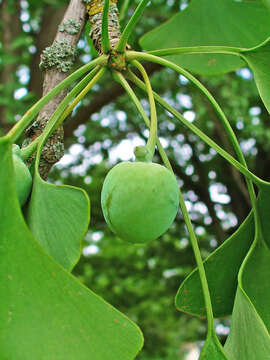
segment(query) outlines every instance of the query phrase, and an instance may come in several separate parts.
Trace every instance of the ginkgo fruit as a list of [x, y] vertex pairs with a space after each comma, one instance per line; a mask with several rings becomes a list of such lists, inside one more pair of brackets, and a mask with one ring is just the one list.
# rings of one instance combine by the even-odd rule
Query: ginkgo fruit
[[103, 213], [106, 221], [111, 230], [118, 236], [124, 240], [134, 243], [144, 243], [156, 239], [168, 229], [174, 220], [178, 210], [179, 198], [179, 191], [176, 179], [173, 173], [163, 166], [155, 163], [138, 161], [136, 162], [123, 162], [118, 164], [111, 169], [107, 175], [104, 182], [101, 195], [101, 201]]
[[20, 150], [17, 146], [13, 148], [13, 155], [12, 155], [14, 171], [16, 192], [19, 200], [20, 205], [22, 206], [25, 204], [28, 197], [30, 193], [32, 185], [32, 177], [30, 172], [27, 166], [24, 162], [20, 156]]

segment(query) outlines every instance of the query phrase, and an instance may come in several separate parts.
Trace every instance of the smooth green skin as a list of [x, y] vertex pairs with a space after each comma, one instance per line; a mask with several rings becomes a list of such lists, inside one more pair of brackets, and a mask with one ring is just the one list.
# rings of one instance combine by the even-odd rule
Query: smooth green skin
[[110, 170], [105, 179], [101, 195], [101, 201], [103, 213], [106, 221], [112, 231], [122, 239], [134, 243], [145, 243], [157, 238], [165, 232], [170, 226], [174, 220], [178, 209], [179, 197], [179, 191], [177, 182], [174, 176], [168, 169], [161, 165], [149, 162], [122, 162]]
[[32, 177], [28, 168], [21, 158], [15, 153], [13, 153], [13, 163], [15, 175], [15, 182], [16, 190], [18, 197], [20, 205], [23, 206], [26, 202], [31, 190], [32, 184]]

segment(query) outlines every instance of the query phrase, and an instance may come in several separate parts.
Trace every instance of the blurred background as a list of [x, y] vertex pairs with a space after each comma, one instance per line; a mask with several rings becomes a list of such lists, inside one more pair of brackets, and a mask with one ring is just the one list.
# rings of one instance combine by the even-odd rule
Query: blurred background
[[[167, 233], [157, 240], [145, 246], [136, 246], [125, 243], [113, 235], [105, 224], [100, 205], [100, 194], [104, 178], [112, 166], [121, 161], [134, 159], [133, 147], [146, 143], [148, 132], [134, 105], [107, 73], [100, 83], [81, 101], [65, 124], [65, 155], [52, 170], [48, 181], [59, 184], [70, 184], [86, 189], [91, 200], [91, 223], [82, 246], [82, 257], [72, 273], [86, 285], [136, 322], [141, 328], [145, 337], [145, 349], [138, 355], [137, 360], [173, 360], [178, 359], [197, 360], [206, 332], [206, 321], [178, 312], [174, 305], [174, 297], [181, 282], [196, 265], [181, 212]], [[250, 210], [249, 198], [242, 176], [200, 140], [163, 109], [158, 107], [159, 134], [183, 192], [198, 239], [203, 259], [215, 249], [239, 226]], [[43, 49], [51, 44], [68, 2], [61, 0], [29, 1], [1, 0], [0, 5], [0, 135], [4, 134], [42, 94], [42, 74], [39, 68], [40, 56]], [[212, 77], [198, 77], [216, 98], [231, 122], [238, 138], [250, 169], [263, 179], [268, 180], [270, 132], [267, 113], [258, 95], [251, 73], [247, 67], [225, 75]], [[229, 152], [233, 153], [225, 133], [209, 103], [187, 79], [157, 65], [147, 64], [146, 68], [151, 78], [152, 87], [191, 122], [193, 122]], [[133, 49], [140, 49], [138, 42], [140, 36], [169, 19], [177, 12], [188, 6], [189, 2], [184, 0], [155, 0], [146, 10], [129, 43]], [[78, 54], [74, 69], [89, 61], [96, 55], [86, 36], [87, 30], [82, 35], [78, 45]], [[216, 331], [223, 343], [229, 331], [230, 318], [216, 320]], [[149, 109], [147, 99], [141, 91], [135, 90], [148, 113]], [[131, 1], [131, 9], [122, 25], [126, 23], [138, 1]], [[156, 154], [154, 161], [160, 162], [160, 157]]]

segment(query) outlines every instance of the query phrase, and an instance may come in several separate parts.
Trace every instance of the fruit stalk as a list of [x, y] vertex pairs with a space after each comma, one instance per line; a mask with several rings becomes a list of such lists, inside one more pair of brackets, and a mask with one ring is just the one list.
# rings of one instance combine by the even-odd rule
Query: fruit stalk
[[[148, 117], [135, 93], [130, 86], [123, 75], [119, 72], [115, 71], [113, 72], [115, 80], [119, 82], [123, 87], [126, 91], [130, 98], [134, 103], [143, 119], [147, 127], [150, 128], [151, 123]], [[161, 143], [158, 137], [157, 136], [156, 141], [157, 147], [161, 157], [164, 164], [167, 169], [173, 172], [173, 170], [170, 163], [165, 151], [163, 148]]]
[[148, 140], [146, 146], [149, 152], [149, 157], [152, 161], [152, 159], [154, 155], [155, 148], [157, 135], [157, 116], [155, 102], [151, 85], [149, 78], [143, 66], [136, 60], [135, 59], [132, 63], [140, 72], [144, 80], [146, 87], [148, 95], [150, 107], [151, 119], [150, 132]]

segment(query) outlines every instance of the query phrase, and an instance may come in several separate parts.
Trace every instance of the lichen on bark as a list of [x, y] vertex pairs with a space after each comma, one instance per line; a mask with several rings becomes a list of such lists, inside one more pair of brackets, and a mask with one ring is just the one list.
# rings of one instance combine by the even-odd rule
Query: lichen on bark
[[51, 46], [44, 49], [41, 56], [40, 69], [45, 70], [55, 67], [59, 70], [65, 73], [69, 71], [74, 62], [76, 54], [76, 47], [70, 44], [67, 40], [64, 39], [59, 41], [55, 40]]
[[59, 27], [59, 32], [65, 32], [68, 34], [73, 35], [77, 34], [80, 30], [81, 26], [81, 22], [71, 18], [72, 19], [68, 19], [62, 22]]

